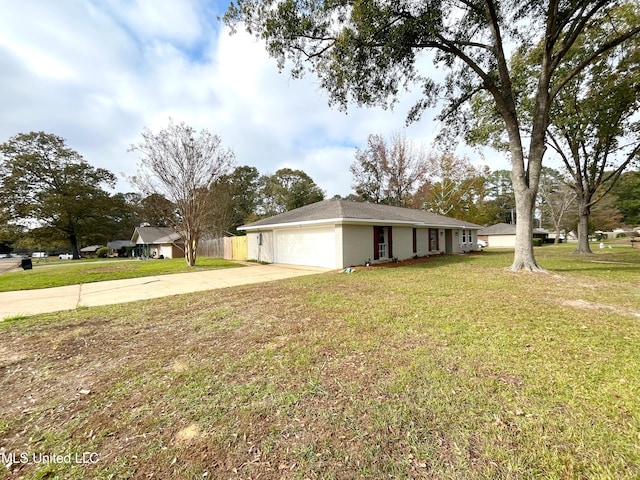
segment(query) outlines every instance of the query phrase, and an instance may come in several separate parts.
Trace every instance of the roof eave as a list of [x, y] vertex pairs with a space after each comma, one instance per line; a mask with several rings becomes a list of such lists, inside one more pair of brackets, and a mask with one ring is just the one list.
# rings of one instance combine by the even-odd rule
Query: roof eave
[[251, 231], [267, 230], [277, 228], [287, 228], [328, 224], [353, 224], [376, 225], [395, 225], [430, 228], [463, 228], [481, 230], [481, 226], [447, 224], [421, 222], [417, 221], [405, 220], [377, 219], [373, 218], [366, 219], [346, 218], [339, 217], [335, 218], [303, 221], [279, 223], [265, 224], [253, 226], [251, 225], [245, 225], [238, 227], [238, 230]]

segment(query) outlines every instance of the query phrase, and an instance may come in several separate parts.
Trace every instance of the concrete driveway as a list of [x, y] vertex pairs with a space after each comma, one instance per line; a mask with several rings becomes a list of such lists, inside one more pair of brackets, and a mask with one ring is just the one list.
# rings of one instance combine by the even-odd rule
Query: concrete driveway
[[330, 271], [324, 268], [272, 264], [268, 265], [250, 265], [245, 267], [166, 275], [100, 282], [35, 290], [26, 290], [11, 292], [0, 292], [0, 321], [8, 317], [71, 310], [79, 306], [97, 306], [130, 302], [140, 300], [158, 298], [167, 296], [270, 281], [320, 273]]
[[19, 268], [21, 263], [21, 259], [11, 258], [3, 258], [1, 259], [0, 260], [0, 274], [6, 272], [18, 269]]

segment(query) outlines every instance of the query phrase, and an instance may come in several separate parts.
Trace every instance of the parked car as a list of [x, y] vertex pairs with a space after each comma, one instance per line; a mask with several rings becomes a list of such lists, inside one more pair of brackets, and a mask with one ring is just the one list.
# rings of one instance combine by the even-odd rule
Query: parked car
[[479, 239], [478, 238], [477, 243], [478, 247], [483, 248], [487, 247], [487, 242], [485, 240]]
[[73, 259], [73, 255], [69, 253], [59, 254], [59, 259], [68, 260], [69, 260]]

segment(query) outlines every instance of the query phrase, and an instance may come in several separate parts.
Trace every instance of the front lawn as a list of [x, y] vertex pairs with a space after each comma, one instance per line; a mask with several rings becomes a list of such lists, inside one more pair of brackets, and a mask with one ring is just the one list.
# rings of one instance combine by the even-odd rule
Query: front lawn
[[197, 259], [196, 266], [191, 268], [187, 266], [184, 259], [169, 259], [133, 260], [113, 259], [85, 262], [66, 261], [62, 263], [48, 264], [44, 263], [40, 264], [34, 263], [33, 270], [21, 270], [0, 274], [0, 292], [8, 291], [36, 289], [111, 280], [177, 273], [224, 268], [237, 267], [241, 264], [215, 258], [202, 257]]
[[640, 298], [638, 294], [640, 250], [616, 248], [588, 257], [568, 255], [565, 247], [544, 246], [535, 251], [550, 275], [509, 273], [512, 251], [487, 251], [479, 254], [433, 257], [423, 262], [355, 269], [354, 273], [331, 273], [142, 302], [29, 317], [0, 323], [0, 447], [6, 452], [25, 453], [27, 460], [40, 453], [93, 455], [94, 463], [20, 463], [10, 466], [11, 476], [30, 478], [352, 479], [357, 478], [502, 479], [575, 478], [626, 479], [640, 478]]

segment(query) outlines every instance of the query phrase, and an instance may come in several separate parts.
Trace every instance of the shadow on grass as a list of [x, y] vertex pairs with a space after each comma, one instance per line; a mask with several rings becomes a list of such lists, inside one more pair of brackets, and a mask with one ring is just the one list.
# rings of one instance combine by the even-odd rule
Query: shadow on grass
[[[581, 274], [597, 278], [605, 278], [609, 280], [632, 281], [640, 277], [640, 251], [616, 249], [606, 252], [602, 252], [586, 255], [575, 255], [571, 246], [564, 245], [554, 246], [535, 247], [534, 254], [538, 263], [550, 273], [554, 274], [573, 273]], [[462, 264], [472, 264], [476, 267], [507, 269], [513, 264], [514, 249], [503, 249], [491, 249], [463, 254], [436, 255], [401, 261], [397, 263], [378, 264], [372, 268], [394, 268], [398, 267], [413, 268], [437, 268]]]
[[572, 266], [552, 268], [553, 272], [574, 272], [578, 273], [583, 272], [623, 272], [627, 274], [631, 274], [640, 275], [640, 265], [632, 265], [620, 262], [612, 262], [610, 263], [605, 263], [586, 265], [587, 264]]
[[544, 248], [536, 255], [539, 262], [553, 273], [575, 273], [614, 280], [627, 281], [637, 279], [640, 272], [640, 251], [635, 251], [631, 249], [617, 248], [603, 252], [595, 252], [591, 254], [576, 254], [566, 248]]
[[494, 252], [479, 251], [474, 252], [455, 254], [439, 254], [419, 257], [414, 259], [407, 259], [396, 262], [391, 261], [372, 265], [369, 267], [360, 267], [360, 268], [383, 269], [389, 269], [406, 267], [419, 268], [431, 268], [477, 261], [487, 260], [491, 264], [495, 260], [502, 259], [505, 267], [509, 265], [512, 260], [508, 251]]

